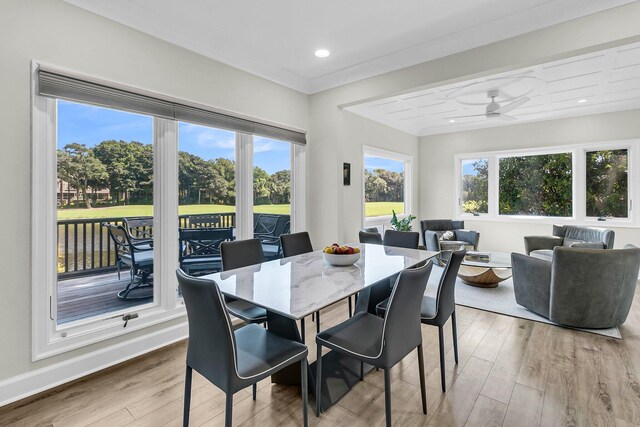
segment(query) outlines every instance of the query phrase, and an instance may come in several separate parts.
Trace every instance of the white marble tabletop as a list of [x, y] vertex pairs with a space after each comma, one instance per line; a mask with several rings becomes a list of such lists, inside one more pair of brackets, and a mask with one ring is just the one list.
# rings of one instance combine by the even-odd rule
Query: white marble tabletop
[[293, 319], [300, 319], [358, 292], [367, 287], [383, 279], [435, 256], [437, 252], [367, 244], [350, 244], [350, 246], [359, 247], [361, 251], [361, 257], [355, 265], [346, 267], [335, 267], [324, 263], [321, 250], [292, 257], [270, 261], [256, 265], [203, 276], [216, 282], [223, 294], [254, 303], [271, 311]]

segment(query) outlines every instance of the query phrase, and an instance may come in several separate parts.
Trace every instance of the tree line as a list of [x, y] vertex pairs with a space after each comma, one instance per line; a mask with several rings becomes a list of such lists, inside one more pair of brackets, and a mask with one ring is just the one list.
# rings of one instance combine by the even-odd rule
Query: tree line
[[[573, 212], [573, 166], [571, 152], [541, 155], [499, 158], [499, 181], [498, 196], [499, 214], [508, 215], [522, 215], [571, 217]], [[586, 153], [586, 200], [587, 216], [596, 217], [628, 217], [628, 154], [626, 150], [603, 150]], [[488, 213], [488, 164], [486, 159], [478, 159], [472, 163], [473, 173], [464, 174], [462, 178], [462, 211], [472, 213]]]
[[[142, 204], [151, 204], [153, 200], [153, 146], [135, 141], [108, 140], [91, 147], [77, 143], [71, 143], [58, 150], [58, 178], [68, 183], [71, 188], [78, 190], [80, 199], [89, 207], [96, 202], [96, 190], [109, 189], [110, 203], [115, 205]], [[207, 160], [181, 150], [178, 154], [179, 170], [179, 204], [212, 204], [235, 205], [235, 161], [223, 158]], [[254, 167], [253, 187], [255, 204], [286, 204], [290, 202], [290, 170], [284, 170], [269, 174], [262, 168]]]
[[372, 170], [365, 169], [365, 202], [399, 202], [403, 201], [404, 195], [404, 173], [394, 172], [379, 168]]

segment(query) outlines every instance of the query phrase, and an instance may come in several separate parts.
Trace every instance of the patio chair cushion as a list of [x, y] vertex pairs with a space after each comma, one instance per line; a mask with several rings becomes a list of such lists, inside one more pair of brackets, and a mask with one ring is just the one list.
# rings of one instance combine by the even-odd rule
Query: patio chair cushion
[[[152, 250], [148, 251], [135, 252], [136, 265], [140, 266], [148, 266], [153, 264], [153, 251]], [[131, 265], [131, 259], [130, 255], [126, 254], [122, 254], [120, 257], [126, 264]]]
[[553, 258], [553, 250], [545, 249], [538, 249], [540, 250], [535, 250], [531, 251], [529, 255], [532, 257], [547, 261], [551, 261]]

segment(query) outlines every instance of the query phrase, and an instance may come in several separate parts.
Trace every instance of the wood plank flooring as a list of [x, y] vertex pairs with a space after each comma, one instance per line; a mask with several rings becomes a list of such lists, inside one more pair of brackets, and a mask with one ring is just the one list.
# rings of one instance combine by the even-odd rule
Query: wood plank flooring
[[[631, 314], [621, 329], [624, 341], [463, 307], [457, 307], [460, 362], [454, 365], [450, 323], [446, 327], [446, 370], [447, 394], [440, 393], [437, 329], [423, 325], [423, 332], [427, 374], [428, 415], [422, 415], [416, 355], [412, 353], [392, 371], [392, 408], [394, 426], [639, 426], [640, 420], [640, 293], [637, 292]], [[178, 426], [182, 424], [183, 379], [186, 342], [181, 342], [31, 398], [0, 408], [0, 426]], [[268, 427], [296, 426], [302, 424], [301, 403], [297, 387], [274, 385], [267, 379], [259, 384], [257, 401], [252, 401], [249, 389], [237, 393], [234, 400], [234, 425]], [[384, 426], [384, 389], [382, 372], [373, 371], [335, 406], [318, 418], [310, 411], [310, 424], [316, 426]], [[224, 423], [224, 395], [199, 375], [194, 374], [191, 417], [191, 426], [218, 426]], [[322, 313], [323, 328], [337, 323], [347, 317], [346, 304], [339, 304]], [[311, 362], [315, 356], [315, 324], [308, 319], [306, 332]]]

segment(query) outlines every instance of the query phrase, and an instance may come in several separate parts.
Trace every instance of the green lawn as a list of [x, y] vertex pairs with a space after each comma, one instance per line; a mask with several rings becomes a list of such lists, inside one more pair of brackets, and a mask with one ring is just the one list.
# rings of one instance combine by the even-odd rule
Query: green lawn
[[[115, 217], [148, 216], [152, 215], [152, 206], [148, 205], [130, 205], [128, 206], [118, 206], [101, 208], [83, 209], [62, 209], [58, 210], [58, 219], [100, 218]], [[393, 209], [398, 214], [404, 213], [404, 202], [366, 202], [365, 207], [366, 217], [391, 215]], [[188, 214], [221, 213], [234, 212], [235, 207], [224, 205], [213, 205], [204, 204], [200, 205], [185, 205], [179, 207], [179, 215]], [[284, 204], [282, 205], [259, 205], [254, 207], [255, 213], [290, 214], [290, 204]]]
[[365, 205], [365, 216], [367, 217], [392, 215], [392, 210], [395, 210], [396, 214], [400, 214], [404, 213], [404, 202], [366, 202]]
[[[148, 216], [152, 215], [152, 206], [148, 205], [130, 205], [128, 206], [118, 206], [101, 208], [83, 209], [62, 209], [58, 210], [58, 219], [100, 218], [115, 217]], [[219, 205], [185, 205], [179, 207], [179, 215], [190, 214], [219, 213], [235, 212], [235, 206]], [[290, 214], [290, 204], [284, 204], [282, 205], [262, 205], [254, 206], [254, 212], [259, 213], [283, 214], [286, 215]]]

